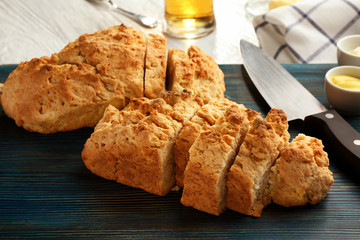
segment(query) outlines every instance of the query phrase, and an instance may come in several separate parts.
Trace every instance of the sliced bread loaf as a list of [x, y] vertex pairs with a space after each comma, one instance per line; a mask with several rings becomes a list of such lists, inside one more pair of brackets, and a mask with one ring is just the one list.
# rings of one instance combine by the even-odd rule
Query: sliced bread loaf
[[159, 195], [166, 195], [175, 184], [175, 165], [173, 149], [176, 139], [182, 127], [195, 113], [203, 104], [201, 99], [188, 92], [178, 93], [179, 92], [164, 93], [163, 98], [152, 99], [144, 98], [139, 98], [131, 100], [128, 106], [121, 111], [111, 106], [108, 107], [103, 117], [96, 127], [94, 132], [86, 142], [82, 154], [83, 160], [88, 169], [97, 175], [109, 179]]
[[218, 119], [214, 125], [207, 130], [201, 132], [189, 150], [190, 158], [184, 173], [184, 186], [181, 201], [185, 206], [191, 206], [199, 210], [218, 215], [225, 210], [226, 203], [225, 199], [226, 193], [226, 181], [228, 171], [233, 162], [235, 156], [247, 132], [250, 125], [246, 112], [244, 108], [234, 104], [229, 107], [225, 112], [223, 116]]
[[228, 190], [226, 198], [228, 208], [241, 213], [258, 217], [260, 216], [264, 207], [271, 202], [271, 197], [269, 189], [269, 181], [271, 173], [271, 168], [283, 148], [287, 146], [289, 138], [287, 117], [282, 110], [275, 109], [271, 109], [265, 120], [260, 117], [256, 118], [251, 127], [242, 145], [233, 165], [231, 167], [228, 176], [227, 186]]

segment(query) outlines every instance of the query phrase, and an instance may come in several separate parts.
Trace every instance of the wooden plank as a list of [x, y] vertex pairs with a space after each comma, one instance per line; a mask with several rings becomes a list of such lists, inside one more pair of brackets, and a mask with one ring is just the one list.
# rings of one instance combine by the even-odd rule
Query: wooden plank
[[[288, 239], [292, 237], [310, 239], [360, 239], [360, 186], [332, 164], [331, 169], [334, 173], [335, 182], [328, 195], [320, 204], [313, 206], [286, 208], [273, 204], [264, 209], [263, 217], [257, 219], [228, 210], [218, 217], [180, 205], [181, 191], [171, 193], [163, 198], [143, 191], [97, 177], [87, 170], [81, 160], [81, 150], [92, 129], [87, 128], [69, 132], [44, 135], [28, 132], [17, 126], [0, 110], [0, 238], [9, 239], [15, 238], [22, 239], [28, 238], [45, 239], [56, 237], [69, 238], [94, 238], [98, 239], [117, 238], [133, 238], [184, 239], [207, 238], [221, 239], [230, 238], [263, 239]], [[227, 96], [232, 99], [258, 111], [265, 115], [270, 109], [248, 80], [242, 65], [221, 65], [226, 77]], [[326, 105], [327, 103], [323, 90], [323, 75], [332, 65], [284, 65], [288, 70], [305, 85]], [[16, 66], [0, 66], [0, 81], [4, 81], [6, 77]], [[359, 131], [359, 116], [347, 119]], [[298, 124], [291, 124], [291, 132], [294, 137], [300, 130]]]

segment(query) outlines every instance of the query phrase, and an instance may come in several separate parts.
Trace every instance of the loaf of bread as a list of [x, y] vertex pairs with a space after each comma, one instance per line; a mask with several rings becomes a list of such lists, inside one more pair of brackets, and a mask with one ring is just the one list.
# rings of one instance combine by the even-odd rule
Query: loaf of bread
[[250, 121], [246, 109], [242, 106], [232, 104], [223, 114], [216, 122], [216, 123], [207, 130], [201, 132], [194, 142], [189, 151], [190, 157], [184, 173], [184, 187], [181, 202], [186, 206], [191, 206], [197, 209], [216, 215], [218, 215], [225, 210], [226, 203], [225, 199], [226, 193], [226, 181], [228, 171], [233, 162], [238, 149], [246, 135], [250, 125]]
[[329, 169], [329, 161], [327, 153], [323, 149], [324, 147], [321, 140], [301, 134], [299, 134], [290, 144], [287, 148], [282, 151], [281, 156], [276, 160], [276, 164], [272, 168], [273, 175], [271, 177], [271, 195], [273, 202], [285, 207], [306, 205], [308, 203], [312, 205], [319, 203], [326, 195], [334, 181], [332, 172]]
[[[184, 187], [181, 200], [183, 204], [211, 214], [220, 215], [226, 207], [244, 214], [259, 217], [263, 208], [272, 201], [283, 206], [292, 206], [303, 205], [307, 203], [315, 204], [325, 197], [333, 181], [332, 175], [328, 168], [328, 159], [320, 141], [300, 134], [287, 148], [289, 138], [288, 125], [284, 112], [273, 108], [264, 120], [257, 112], [227, 100], [214, 101], [204, 106], [202, 99], [191, 92], [184, 90], [184, 92], [164, 92], [161, 98], [154, 99], [142, 98], [132, 99], [128, 105], [121, 111], [112, 106], [107, 108], [103, 117], [97, 125], [94, 132], [86, 142], [82, 154], [83, 160], [88, 169], [97, 175], [127, 185], [139, 188], [157, 195], [166, 195], [175, 185], [175, 162], [174, 157], [175, 143], [185, 129], [192, 125], [196, 136], [190, 139], [193, 143], [182, 150], [187, 151], [188, 161], [184, 165]], [[299, 184], [295, 179], [300, 179]]]
[[131, 98], [143, 96], [144, 65], [145, 51], [145, 35], [131, 28], [121, 25], [102, 30], [92, 34], [85, 34], [81, 36], [58, 53], [53, 54], [51, 58], [45, 57], [21, 63], [9, 76], [4, 85], [1, 100], [2, 107], [7, 115], [15, 120], [17, 126], [23, 126], [26, 130], [44, 133], [51, 133], [59, 131], [66, 131], [88, 126], [94, 127], [101, 118], [106, 107], [110, 104], [120, 109], [126, 106]]
[[166, 195], [175, 185], [175, 163], [173, 155], [173, 148], [176, 139], [182, 127], [195, 113], [203, 104], [203, 101], [197, 96], [189, 92], [185, 91], [181, 93], [175, 92], [165, 92], [162, 98], [150, 99], [144, 97], [131, 100], [127, 107], [121, 111], [110, 105], [106, 110], [104, 116], [96, 126], [94, 132], [86, 142], [82, 154], [82, 158], [87, 168], [97, 175], [120, 183], [139, 188], [154, 194], [161, 195]]
[[225, 88], [224, 75], [214, 59], [207, 55], [199, 48], [191, 45], [187, 52], [187, 54], [183, 51], [175, 49], [169, 49], [168, 56], [167, 85], [167, 90], [174, 91], [180, 91], [184, 89], [191, 90], [196, 94], [202, 97], [205, 103], [207, 103], [213, 99], [224, 97]]
[[[106, 107], [110, 104], [119, 109], [124, 108], [131, 99], [140, 97], [155, 98], [161, 97], [166, 85], [172, 86], [174, 79], [181, 82], [181, 87], [176, 87], [171, 90], [181, 92], [185, 89], [201, 96], [207, 102], [214, 98], [223, 97], [225, 92], [224, 75], [214, 60], [195, 46], [190, 47], [187, 54], [180, 50], [169, 50], [169, 59], [167, 60], [167, 42], [165, 38], [159, 35], [153, 34], [146, 35], [129, 27], [122, 25], [101, 30], [92, 34], [84, 34], [74, 41], [68, 44], [65, 48], [49, 57], [36, 58], [30, 61], [21, 63], [9, 76], [3, 87], [0, 101], [6, 114], [15, 120], [16, 124], [23, 127], [27, 130], [43, 133], [51, 133], [61, 131], [67, 131], [83, 127], [94, 127], [102, 116]], [[166, 84], [166, 74], [168, 74], [167, 80], [171, 82]], [[183, 53], [187, 58], [184, 57], [178, 53]], [[208, 88], [212, 88], [211, 92]]]
[[265, 120], [259, 117], [255, 119], [242, 145], [233, 165], [232, 165], [228, 175], [227, 188], [227, 194], [226, 199], [228, 208], [244, 214], [258, 217], [261, 215], [263, 208], [271, 202], [271, 195], [269, 189], [269, 185], [271, 173], [271, 168], [283, 148], [287, 146], [289, 138], [287, 117], [282, 110], [275, 109], [271, 109]]
[[23, 126], [26, 130], [44, 133], [51, 133], [59, 131], [65, 131], [87, 126], [95, 126], [101, 117], [106, 107], [110, 104], [122, 109], [126, 104], [126, 99], [121, 95], [116, 93], [115, 89], [108, 91], [115, 83], [112, 79], [107, 82], [108, 86], [104, 84], [100, 76], [92, 66], [85, 64], [76, 65], [70, 64], [57, 65], [52, 63], [52, 59], [44, 57], [39, 59], [34, 59], [28, 62], [21, 63], [15, 71], [11, 73], [4, 85], [1, 101], [4, 112], [11, 118], [13, 118], [18, 126]]

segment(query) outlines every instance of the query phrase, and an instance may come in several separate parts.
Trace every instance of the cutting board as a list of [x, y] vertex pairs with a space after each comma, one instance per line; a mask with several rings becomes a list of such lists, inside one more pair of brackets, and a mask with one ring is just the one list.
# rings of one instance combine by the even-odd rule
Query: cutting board
[[[156, 196], [139, 189], [133, 188], [95, 176], [82, 163], [81, 152], [85, 142], [92, 132], [91, 127], [73, 131], [46, 135], [28, 132], [15, 125], [14, 121], [6, 116], [0, 107], [0, 238], [33, 238], [37, 239], [62, 238], [76, 239], [81, 238], [93, 239], [116, 238], [157, 238], [172, 239], [177, 238], [186, 239], [203, 238], [288, 239], [292, 237], [310, 239], [353, 239], [360, 238], [360, 184], [345, 172], [338, 157], [330, 155], [330, 168], [334, 175], [335, 181], [326, 198], [317, 205], [287, 208], [272, 204], [265, 208], [261, 218], [251, 217], [229, 210], [217, 217], [180, 204], [181, 191], [174, 191], [163, 197]], [[220, 65], [225, 77], [228, 98], [260, 112], [264, 117], [270, 109], [250, 81], [242, 65]], [[286, 69], [323, 103], [326, 107], [330, 107], [326, 99], [323, 86], [325, 72], [335, 65], [284, 65]], [[0, 82], [4, 82], [16, 65], [0, 66]], [[302, 123], [290, 121], [290, 131], [292, 138], [302, 131]], [[360, 117], [344, 117], [353, 126], [360, 132]], [[312, 135], [311, 130], [305, 134]]]

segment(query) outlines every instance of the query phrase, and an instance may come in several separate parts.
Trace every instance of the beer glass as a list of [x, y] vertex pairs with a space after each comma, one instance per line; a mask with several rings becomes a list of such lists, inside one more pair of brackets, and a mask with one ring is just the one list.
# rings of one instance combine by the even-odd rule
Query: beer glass
[[216, 25], [213, 7], [213, 0], [165, 0], [165, 9], [164, 32], [165, 34], [176, 38], [189, 39], [202, 37], [207, 35], [214, 30]]
[[245, 6], [245, 9], [248, 17], [251, 19], [255, 16], [258, 15], [263, 14], [269, 10], [268, 8], [269, 6], [269, 0], [248, 0]]

